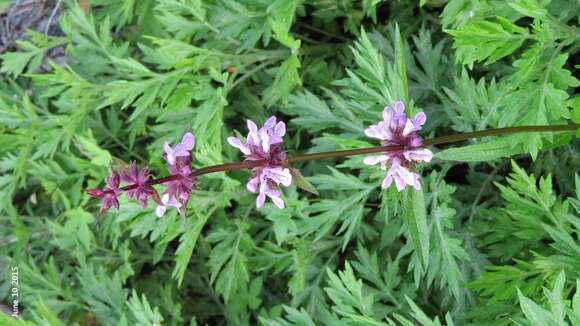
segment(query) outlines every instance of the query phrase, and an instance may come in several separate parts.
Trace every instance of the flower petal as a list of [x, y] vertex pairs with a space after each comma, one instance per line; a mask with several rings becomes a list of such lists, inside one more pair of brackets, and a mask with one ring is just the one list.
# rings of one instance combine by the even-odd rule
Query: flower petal
[[257, 177], [252, 177], [248, 182], [246, 186], [246, 187], [250, 192], [255, 193], [257, 190], [259, 182], [260, 182], [259, 177], [255, 176]]
[[379, 155], [377, 156], [368, 156], [363, 159], [363, 163], [367, 165], [375, 165], [382, 162], [386, 161], [390, 158], [388, 156], [384, 155]]
[[262, 128], [263, 129], [268, 129], [273, 128], [276, 124], [276, 117], [274, 116], [272, 116], [267, 119]]
[[269, 168], [264, 172], [267, 174], [267, 178], [273, 181], [277, 184], [281, 184], [285, 186], [290, 186], [292, 182], [292, 176], [289, 169], [275, 168]]
[[402, 177], [398, 175], [394, 175], [393, 178], [395, 182], [396, 187], [398, 192], [401, 192], [406, 186], [407, 185], [403, 177]]
[[392, 183], [393, 179], [391, 175], [387, 175], [384, 179], [381, 185], [381, 186], [383, 189], [387, 189]]
[[260, 132], [261, 145], [263, 150], [267, 153], [269, 152], [270, 148], [270, 138], [266, 129], [261, 129]]
[[166, 203], [166, 205], [173, 206], [171, 207], [179, 208], [181, 207], [181, 203], [179, 203], [175, 197], [171, 196], [172, 197], [169, 197]]
[[404, 128], [402, 134], [403, 136], [407, 136], [413, 132], [417, 130], [417, 129], [411, 120], [407, 119], [405, 123]]
[[120, 207], [119, 201], [118, 201], [117, 197], [113, 196], [111, 198], [111, 202], [112, 206], [116, 208], [117, 209], [121, 208]]
[[156, 215], [157, 217], [161, 217], [165, 214], [166, 210], [166, 206], [162, 205], [158, 205], [156, 209]]
[[405, 108], [405, 106], [403, 102], [401, 101], [396, 101], [394, 104], [395, 112], [400, 115], [400, 114], [404, 114]]
[[166, 161], [170, 164], [172, 165], [175, 164], [175, 157], [173, 148], [171, 148], [170, 144], [167, 142], [165, 142], [164, 145], [164, 149], [166, 156]]
[[391, 107], [387, 106], [386, 106], [383, 111], [382, 116], [383, 114], [383, 121], [388, 125], [390, 125], [393, 119], [394, 112], [393, 111]]
[[272, 201], [277, 207], [281, 209], [285, 208], [285, 204], [283, 200], [279, 197], [274, 197], [270, 196], [270, 197]]
[[260, 144], [260, 139], [257, 126], [253, 121], [248, 119], [247, 122], [247, 126], [249, 131], [248, 135], [247, 144], [259, 146]]
[[427, 118], [425, 113], [423, 112], [418, 112], [413, 119], [413, 123], [418, 129], [425, 124]]
[[118, 172], [114, 171], [111, 176], [107, 177], [106, 182], [106, 184], [110, 187], [108, 188], [117, 189], [119, 188], [120, 181], [120, 177]]
[[256, 199], [256, 204], [257, 208], [262, 208], [265, 202], [266, 195], [263, 193], [259, 193], [259, 194]]
[[405, 167], [400, 166], [398, 170], [399, 171], [399, 175], [403, 178], [406, 183], [406, 184], [411, 185], [414, 183], [415, 178], [415, 174], [416, 173], [412, 172]]
[[429, 149], [421, 148], [423, 149], [418, 149], [406, 151], [404, 152], [405, 158], [406, 158], [411, 161], [420, 162], [430, 162], [433, 156], [433, 154]]
[[413, 173], [414, 178], [413, 187], [417, 190], [421, 190], [421, 182], [420, 175], [416, 173]]
[[179, 145], [185, 150], [190, 151], [194, 148], [195, 144], [195, 139], [194, 135], [190, 132], [187, 132], [182, 138], [181, 142]]
[[234, 147], [239, 149], [240, 151], [246, 155], [252, 154], [251, 153], [251, 149], [250, 151], [249, 147], [244, 144], [243, 144], [241, 140], [235, 137], [228, 137], [227, 140], [230, 145]]
[[376, 125], [372, 125], [364, 131], [367, 136], [372, 138], [376, 138], [382, 140], [387, 140], [390, 133], [388, 129], [386, 129], [384, 124], [380, 123]]
[[286, 126], [284, 122], [281, 121], [277, 123], [275, 127], [275, 133], [278, 137], [282, 137], [285, 135], [286, 131]]

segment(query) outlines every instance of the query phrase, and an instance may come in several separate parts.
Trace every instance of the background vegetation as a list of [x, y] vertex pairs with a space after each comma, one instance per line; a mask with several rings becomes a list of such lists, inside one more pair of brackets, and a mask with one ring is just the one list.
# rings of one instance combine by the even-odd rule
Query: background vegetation
[[[122, 208], [98, 217], [98, 202], [87, 197], [81, 189], [100, 186], [117, 160], [148, 164], [157, 177], [167, 173], [162, 160], [162, 142], [175, 142], [190, 128], [197, 137], [193, 164], [197, 167], [239, 160], [239, 152], [224, 141], [236, 131], [245, 132], [245, 118], [261, 122], [272, 114], [289, 123], [286, 147], [290, 153], [351, 148], [374, 145], [361, 131], [379, 118], [383, 107], [401, 98], [415, 112], [422, 110], [429, 116], [422, 136], [427, 137], [516, 125], [580, 122], [579, 70], [580, 4], [577, 0], [242, 0], [116, 0], [46, 1], [56, 28], [32, 28], [23, 39], [9, 45], [0, 56], [0, 297], [8, 314], [0, 314], [1, 325], [307, 325], [505, 325], [580, 325], [580, 190], [578, 141], [570, 135], [519, 135], [476, 140], [458, 147], [433, 149], [437, 158], [423, 168], [423, 192], [380, 191], [381, 171], [363, 165], [360, 157], [304, 163], [300, 168], [321, 195], [313, 195], [293, 187], [284, 190], [287, 209], [280, 210], [270, 204], [258, 210], [244, 186], [248, 171], [203, 176], [184, 217], [173, 212], [155, 218], [154, 205], [142, 210], [136, 202], [122, 202]], [[10, 272], [18, 266], [21, 321], [8, 317], [12, 307]], [[21, 1], [0, 0], [2, 10]]]

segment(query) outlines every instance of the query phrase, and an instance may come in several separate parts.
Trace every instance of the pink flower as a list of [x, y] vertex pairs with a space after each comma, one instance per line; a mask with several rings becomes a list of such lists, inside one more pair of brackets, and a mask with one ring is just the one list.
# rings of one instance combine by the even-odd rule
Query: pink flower
[[422, 147], [421, 137], [417, 133], [425, 123], [426, 117], [425, 113], [421, 112], [415, 115], [414, 119], [408, 119], [404, 111], [405, 107], [402, 101], [397, 101], [394, 105], [395, 109], [393, 110], [389, 107], [385, 107], [383, 114], [383, 121], [371, 126], [365, 130], [365, 134], [370, 137], [380, 139], [384, 146], [404, 146], [401, 150], [392, 151], [386, 152], [381, 155], [364, 157], [363, 162], [368, 165], [375, 165], [380, 163], [382, 169], [387, 171], [387, 165], [391, 164], [387, 174], [382, 183], [382, 188], [387, 188], [395, 181], [396, 188], [400, 192], [407, 186], [411, 186], [418, 190], [421, 190], [420, 175], [409, 170], [410, 165], [419, 162], [429, 162], [433, 155], [431, 151]]
[[161, 200], [161, 204], [157, 206], [156, 210], [156, 214], [158, 217], [162, 217], [165, 213], [168, 205], [176, 208], [180, 213], [181, 211], [182, 204], [173, 197], [166, 193], [162, 196]]
[[102, 200], [102, 205], [100, 211], [101, 213], [105, 212], [112, 206], [119, 210], [119, 203], [118, 198], [122, 192], [119, 188], [120, 181], [120, 177], [117, 172], [113, 172], [111, 176], [107, 177], [106, 183], [108, 187], [101, 189], [95, 189], [87, 190], [87, 193], [91, 196]]
[[167, 182], [166, 193], [173, 197], [179, 199], [181, 203], [185, 204], [188, 200], [192, 191], [195, 187], [197, 183], [197, 179], [192, 175], [191, 177], [192, 169], [189, 163], [178, 160], [174, 165], [168, 165], [168, 169], [173, 176], [177, 177], [177, 179]]
[[166, 141], [164, 145], [164, 149], [166, 156], [166, 160], [169, 165], [175, 164], [177, 157], [191, 157], [191, 151], [194, 147], [195, 143], [195, 138], [192, 133], [188, 132], [182, 138], [181, 142], [176, 145], [174, 149]]
[[156, 194], [156, 191], [147, 182], [150, 176], [148, 167], [139, 170], [135, 162], [131, 162], [129, 168], [121, 173], [121, 180], [134, 188], [127, 190], [127, 198], [134, 198], [138, 200], [144, 208], [146, 207], [148, 198]]
[[247, 124], [249, 131], [245, 145], [241, 139], [234, 137], [228, 137], [229, 144], [239, 149], [245, 156], [245, 161], [266, 161], [263, 165], [253, 168], [253, 174], [247, 185], [247, 189], [253, 193], [259, 192], [256, 201], [257, 208], [261, 208], [264, 204], [266, 197], [269, 197], [276, 206], [283, 209], [285, 205], [281, 197], [281, 193], [278, 189], [279, 185], [288, 186], [292, 183], [292, 177], [289, 169], [285, 167], [287, 155], [282, 149], [283, 136], [285, 135], [286, 129], [284, 122], [280, 122], [276, 123], [276, 118], [273, 116], [267, 120], [262, 128], [258, 129], [254, 121], [248, 120]]
[[[164, 146], [165, 158], [170, 172], [174, 179], [166, 183], [167, 187], [164, 195], [162, 199], [167, 197], [166, 204], [164, 207], [168, 205], [178, 208], [185, 206], [191, 194], [197, 183], [197, 179], [190, 174], [194, 171], [191, 166], [191, 152], [195, 145], [195, 138], [192, 133], [188, 132], [182, 138], [181, 142], [173, 148], [166, 141]], [[179, 203], [178, 207], [173, 203]]]

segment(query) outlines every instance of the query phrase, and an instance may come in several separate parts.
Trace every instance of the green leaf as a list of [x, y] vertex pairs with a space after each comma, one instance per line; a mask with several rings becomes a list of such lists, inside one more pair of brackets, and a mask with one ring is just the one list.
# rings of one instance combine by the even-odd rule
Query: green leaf
[[292, 53], [296, 53], [300, 46], [300, 41], [293, 38], [289, 33], [296, 8], [299, 2], [296, 0], [275, 0], [268, 8], [268, 12], [270, 15], [268, 21], [274, 33], [274, 38], [284, 45], [291, 49]]
[[537, 0], [517, 0], [512, 3], [509, 3], [510, 6], [522, 14], [531, 17], [538, 18], [542, 18], [548, 13], [545, 7], [540, 4]]
[[211, 271], [210, 282], [215, 284], [216, 291], [222, 295], [226, 303], [236, 292], [244, 287], [249, 281], [250, 276], [247, 265], [246, 251], [253, 247], [254, 243], [247, 233], [249, 225], [242, 223], [237, 223], [235, 230], [222, 228], [218, 229], [209, 235], [206, 240], [216, 245], [211, 252], [210, 258], [208, 263]]
[[481, 297], [489, 297], [488, 303], [492, 304], [496, 304], [502, 301], [508, 301], [513, 299], [519, 290], [528, 295], [536, 293], [540, 290], [542, 282], [541, 275], [535, 270], [533, 265], [522, 261], [517, 261], [515, 266], [510, 265], [496, 266], [490, 265], [486, 267], [486, 271], [477, 279], [467, 284], [468, 288], [480, 291]]
[[541, 307], [531, 300], [529, 299], [518, 290], [517, 291], [521, 309], [525, 315], [528, 320], [534, 325], [542, 326], [546, 326], [553, 325], [550, 316], [549, 312]]
[[427, 225], [425, 201], [422, 190], [414, 190], [407, 188], [404, 194], [404, 221], [413, 247], [423, 269], [426, 270], [429, 262], [429, 234]]
[[78, 270], [77, 275], [81, 288], [80, 296], [84, 302], [94, 313], [98, 321], [104, 324], [115, 323], [126, 316], [126, 308], [127, 290], [123, 287], [123, 283], [120, 276], [117, 272], [111, 274], [107, 273], [103, 266], [97, 267], [87, 264], [82, 264]]
[[327, 167], [331, 170], [331, 175], [323, 174], [318, 175], [307, 178], [312, 182], [318, 185], [318, 189], [323, 190], [343, 191], [350, 190], [357, 190], [368, 189], [369, 185], [361, 181], [359, 178], [343, 173], [336, 169], [331, 167]]
[[478, 20], [468, 23], [460, 29], [445, 31], [453, 36], [455, 41], [453, 46], [457, 49], [457, 58], [460, 62], [471, 66], [475, 62], [485, 61], [485, 64], [490, 64], [512, 53], [522, 46], [523, 42], [529, 37], [528, 30], [518, 26], [501, 16], [497, 16], [494, 21]]
[[[574, 123], [580, 123], [580, 96], [577, 96], [570, 100], [570, 105], [572, 108], [571, 118]], [[579, 128], [576, 133], [576, 137], [580, 137], [580, 128]]]
[[77, 135], [76, 139], [78, 143], [79, 150], [84, 153], [87, 157], [91, 158], [91, 163], [99, 166], [108, 167], [111, 163], [112, 157], [108, 151], [101, 148], [96, 142], [91, 130], [88, 130], [85, 136]]
[[362, 219], [364, 215], [364, 205], [370, 193], [374, 188], [374, 186], [369, 185], [354, 177], [345, 174], [331, 167], [332, 175], [320, 175], [308, 178], [317, 185], [318, 189], [324, 190], [343, 191], [356, 191], [344, 199], [336, 199], [328, 200], [324, 199], [317, 203], [310, 206], [307, 211], [311, 213], [318, 213], [303, 222], [299, 229], [306, 235], [312, 233], [316, 233], [315, 240], [319, 240], [331, 230], [337, 222], [342, 221], [340, 228], [336, 231], [336, 235], [344, 233], [342, 244], [343, 251], [350, 241], [352, 237], [362, 224]]
[[429, 228], [431, 232], [430, 244], [429, 265], [427, 272], [427, 283], [434, 281], [438, 282], [441, 289], [453, 295], [458, 302], [464, 300], [467, 294], [463, 287], [467, 279], [462, 264], [470, 264], [470, 257], [464, 248], [464, 241], [456, 236], [454, 226], [458, 218], [456, 210], [450, 207], [454, 199], [455, 187], [446, 184], [441, 174], [433, 170], [428, 179], [430, 184], [425, 188], [428, 193], [432, 194], [432, 200], [430, 214]]
[[65, 326], [58, 317], [56, 313], [52, 311], [49, 307], [46, 306], [41, 297], [34, 304], [35, 309], [34, 310], [34, 314], [37, 316], [36, 319], [51, 326]]
[[15, 318], [7, 314], [3, 313], [1, 314], [0, 315], [0, 322], [2, 325], [9, 326], [36, 326], [39, 324], [31, 321], [27, 321], [19, 318]]
[[395, 47], [396, 51], [395, 60], [395, 65], [397, 68], [398, 73], [401, 79], [402, 88], [403, 92], [403, 99], [402, 99], [405, 103], [409, 103], [409, 89], [407, 75], [407, 70], [405, 56], [405, 47], [399, 28], [398, 23], [395, 26], [395, 36], [396, 34], [395, 42], [396, 46]]
[[180, 238], [180, 243], [176, 251], [175, 256], [176, 265], [172, 273], [172, 278], [176, 279], [179, 287], [181, 285], [184, 277], [194, 249], [200, 234], [211, 214], [198, 213], [196, 220], [190, 219], [187, 225], [187, 229]]
[[10, 74], [15, 77], [21, 75], [27, 66], [31, 61], [38, 53], [32, 52], [9, 52], [4, 54], [0, 55], [0, 60], [2, 60], [2, 66], [0, 72]]
[[301, 189], [315, 195], [319, 195], [319, 194], [315, 186], [310, 183], [302, 174], [299, 169], [294, 168], [290, 168], [290, 171], [292, 176], [292, 180], [295, 185]]
[[[305, 129], [314, 132], [337, 127], [352, 133], [360, 133], [364, 128], [363, 124], [355, 118], [352, 112], [341, 105], [334, 107], [330, 107], [328, 103], [315, 95], [308, 91], [289, 96], [289, 107], [285, 109], [285, 113], [289, 114], [297, 117], [292, 119], [292, 123]], [[336, 94], [326, 91], [331, 96], [336, 98]]]
[[260, 322], [266, 326], [316, 326], [316, 323], [312, 319], [310, 315], [302, 308], [299, 310], [289, 306], [284, 305], [283, 308], [286, 313], [286, 318], [288, 321], [284, 320], [281, 318], [271, 319], [267, 319], [263, 317], [259, 318]]
[[442, 160], [451, 161], [469, 162], [492, 161], [504, 157], [508, 157], [528, 152], [524, 149], [524, 144], [520, 142], [521, 136], [519, 135], [513, 135], [509, 136], [506, 136], [486, 142], [478, 144], [452, 148], [441, 151], [435, 153], [435, 157]]
[[362, 281], [356, 278], [352, 268], [347, 260], [343, 271], [339, 271], [337, 275], [327, 269], [328, 281], [328, 286], [324, 289], [327, 294], [333, 303], [333, 310], [340, 315], [347, 318], [357, 319], [357, 317], [370, 318], [371, 321], [374, 315], [372, 305], [374, 300], [372, 296], [365, 296], [362, 291], [363, 285]]
[[152, 309], [145, 295], [143, 293], [140, 298], [134, 289], [130, 298], [127, 304], [128, 305], [136, 323], [140, 325], [161, 325], [164, 320], [163, 316], [159, 312], [157, 306]]
[[276, 240], [276, 243], [279, 245], [288, 240], [292, 236], [298, 233], [298, 229], [296, 224], [292, 217], [293, 215], [291, 209], [280, 209], [273, 206], [268, 205], [262, 209], [266, 214], [266, 219], [272, 221], [272, 225]]
[[[406, 297], [407, 302], [411, 308], [411, 314], [416, 321], [421, 325], [426, 326], [440, 326], [442, 325], [438, 317], [436, 317], [433, 319], [429, 318], [425, 312], [410, 299], [411, 298]], [[417, 325], [407, 319], [395, 313], [395, 318], [404, 325], [406, 326]], [[446, 326], [454, 326], [454, 323], [449, 313], [445, 315]]]
[[295, 87], [300, 86], [302, 83], [298, 70], [301, 65], [297, 55], [292, 55], [282, 63], [282, 65], [278, 68], [274, 79], [270, 86], [263, 91], [263, 100], [266, 105], [270, 106], [280, 101], [287, 103], [288, 99]]

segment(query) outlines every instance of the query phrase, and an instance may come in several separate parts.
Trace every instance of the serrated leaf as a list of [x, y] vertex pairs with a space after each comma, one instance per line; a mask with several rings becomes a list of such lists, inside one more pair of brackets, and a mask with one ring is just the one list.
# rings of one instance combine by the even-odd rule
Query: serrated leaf
[[508, 157], [528, 152], [524, 148], [524, 144], [520, 142], [521, 136], [517, 135], [504, 137], [479, 144], [471, 145], [460, 147], [452, 148], [441, 151], [435, 153], [435, 157], [442, 160], [466, 162], [493, 161], [503, 157]]
[[512, 3], [509, 3], [510, 6], [522, 14], [530, 17], [539, 18], [543, 18], [547, 14], [547, 10], [536, 0], [517, 0]]
[[282, 65], [278, 68], [274, 79], [271, 85], [263, 91], [263, 100], [266, 105], [270, 106], [279, 101], [286, 103], [293, 89], [302, 84], [302, 82], [298, 70], [301, 66], [300, 62], [297, 55], [292, 55], [282, 63]]
[[96, 165], [105, 167], [109, 166], [112, 160], [112, 157], [108, 151], [101, 148], [96, 142], [90, 130], [89, 129], [85, 135], [77, 135], [76, 139], [79, 145], [79, 149], [87, 156], [91, 159], [91, 163]]
[[242, 289], [249, 281], [250, 276], [247, 264], [247, 258], [245, 252], [255, 245], [247, 233], [248, 225], [242, 223], [237, 225], [235, 230], [221, 228], [215, 231], [206, 238], [210, 242], [216, 244], [211, 253], [209, 263], [211, 273], [210, 278], [210, 282], [215, 284], [216, 291], [222, 295], [226, 304], [237, 291]]
[[177, 280], [179, 286], [181, 285], [198, 238], [204, 226], [208, 219], [210, 214], [201, 214], [200, 212], [195, 220], [191, 219], [189, 221], [186, 232], [180, 237], [180, 243], [175, 253], [176, 259], [175, 257], [176, 264], [172, 273], [172, 278]]
[[141, 299], [135, 290], [133, 290], [132, 294], [127, 303], [133, 316], [137, 325], [161, 325], [164, 320], [157, 307], [152, 308], [149, 302], [144, 294], [141, 295]]
[[335, 168], [329, 167], [331, 171], [332, 175], [325, 174], [321, 174], [307, 178], [314, 183], [317, 184], [319, 189], [324, 190], [344, 191], [347, 190], [357, 190], [368, 189], [370, 186], [362, 181], [358, 178], [341, 172]]
[[0, 55], [0, 59], [2, 62], [2, 67], [0, 68], [0, 72], [12, 75], [12, 76], [16, 77], [22, 74], [25, 69], [34, 57], [39, 54], [35, 52], [9, 52], [4, 54]]
[[454, 46], [457, 50], [457, 57], [463, 64], [472, 65], [474, 62], [485, 61], [485, 64], [491, 64], [517, 50], [529, 36], [527, 29], [517, 26], [502, 16], [498, 16], [493, 20], [477, 20], [468, 23], [460, 29], [445, 31], [454, 37]]
[[396, 34], [395, 43], [396, 54], [395, 57], [395, 63], [401, 80], [400, 81], [402, 85], [403, 96], [402, 100], [406, 103], [409, 103], [409, 89], [407, 75], [407, 70], [405, 56], [405, 47], [399, 28], [398, 23], [395, 26], [395, 36]]
[[517, 292], [519, 300], [521, 309], [525, 315], [528, 320], [532, 322], [533, 325], [542, 326], [547, 326], [552, 325], [551, 319], [548, 311], [547, 311], [541, 307], [521, 293], [519, 288]]
[[311, 193], [315, 195], [319, 195], [319, 194], [315, 186], [306, 179], [302, 174], [299, 169], [294, 168], [290, 168], [290, 171], [292, 176], [292, 180], [295, 185], [301, 189]]
[[284, 45], [291, 49], [294, 54], [300, 47], [300, 41], [293, 38], [289, 33], [294, 13], [298, 4], [298, 0], [276, 0], [267, 8], [270, 15], [268, 21], [274, 33], [274, 38]]
[[425, 201], [422, 190], [415, 190], [407, 188], [404, 194], [404, 220], [413, 247], [419, 259], [419, 261], [424, 270], [427, 269], [429, 261], [429, 234], [427, 225]]

